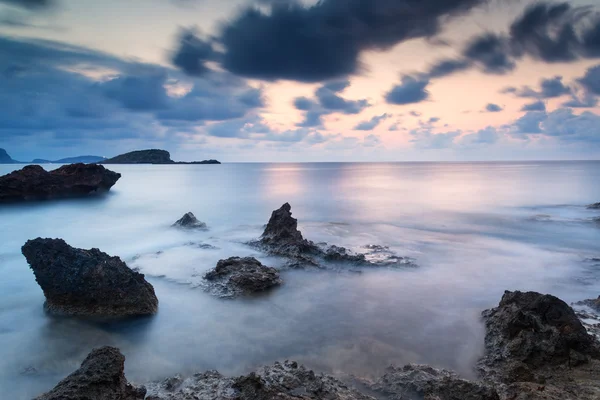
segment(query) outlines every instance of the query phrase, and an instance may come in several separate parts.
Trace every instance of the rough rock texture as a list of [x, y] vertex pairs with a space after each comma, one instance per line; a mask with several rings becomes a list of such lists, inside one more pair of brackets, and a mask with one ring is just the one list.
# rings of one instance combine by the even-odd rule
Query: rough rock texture
[[112, 257], [98, 249], [85, 250], [71, 247], [62, 239], [37, 239], [26, 241], [22, 251], [35, 275], [37, 281], [44, 292], [46, 299], [45, 307], [48, 312], [69, 315], [119, 316], [146, 315], [157, 313], [158, 302], [152, 286], [144, 279], [144, 275], [131, 270], [119, 257]]
[[595, 209], [600, 210], [600, 202], [592, 204], [591, 204], [586, 207], [589, 209]]
[[207, 225], [203, 222], [199, 221], [192, 212], [189, 212], [185, 214], [184, 213], [183, 217], [176, 221], [173, 225], [175, 227], [190, 229], [196, 229], [207, 230]]
[[583, 305], [587, 306], [600, 313], [600, 296], [596, 299], [589, 299], [578, 302], [577, 305]]
[[91, 352], [82, 363], [80, 368], [64, 379], [52, 390], [38, 397], [37, 400], [143, 400], [147, 389], [134, 387], [128, 383], [124, 375], [124, 365], [125, 357], [115, 347], [102, 347]]
[[107, 191], [117, 182], [121, 174], [108, 170], [101, 165], [80, 163], [63, 166], [55, 170], [49, 172], [37, 165], [29, 165], [22, 169], [0, 177], [0, 202], [6, 202], [30, 200], [42, 200], [56, 198], [86, 196], [90, 194]]
[[384, 395], [391, 400], [415, 399], [434, 400], [500, 400], [495, 389], [483, 383], [470, 381], [462, 379], [453, 372], [441, 369], [436, 369], [427, 365], [417, 365], [411, 364], [400, 368], [392, 366], [388, 368], [383, 376], [369, 387], [373, 390]]
[[[343, 263], [361, 266], [382, 266], [408, 264], [407, 260], [400, 257], [392, 256], [385, 259], [379, 257], [372, 261], [367, 259], [365, 254], [356, 254], [343, 247], [337, 246], [327, 246], [327, 244], [317, 244], [303, 237], [297, 226], [297, 219], [292, 217], [290, 203], [286, 203], [273, 212], [260, 240], [249, 243], [272, 254], [285, 257], [290, 259], [289, 267], [302, 267], [311, 266], [324, 267], [323, 262]], [[379, 246], [373, 246], [374, 250], [383, 249]]]
[[197, 374], [183, 381], [178, 377], [169, 379], [161, 383], [148, 385], [148, 400], [273, 400], [310, 400], [374, 400], [372, 397], [365, 395], [329, 376], [316, 374], [292, 361], [283, 363], [276, 363], [272, 366], [263, 367], [255, 372], [236, 378], [230, 378], [224, 377], [215, 371]]
[[213, 284], [213, 289], [220, 295], [229, 297], [241, 294], [246, 294], [264, 291], [281, 284], [282, 282], [276, 269], [265, 266], [253, 257], [232, 257], [227, 259], [219, 261], [214, 269], [205, 274], [204, 278]]

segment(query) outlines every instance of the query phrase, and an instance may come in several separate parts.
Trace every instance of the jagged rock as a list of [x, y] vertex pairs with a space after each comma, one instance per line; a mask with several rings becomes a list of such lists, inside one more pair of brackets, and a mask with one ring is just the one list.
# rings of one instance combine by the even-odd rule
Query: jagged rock
[[190, 377], [177, 386], [167, 389], [165, 382], [157, 384], [148, 384], [149, 400], [276, 400], [375, 400], [371, 397], [363, 394], [332, 377], [315, 373], [293, 362], [286, 361], [285, 363], [276, 363], [272, 366], [264, 367], [247, 375], [236, 378], [227, 378], [215, 371], [211, 371]]
[[37, 165], [28, 165], [22, 169], [0, 177], [0, 202], [7, 202], [31, 200], [41, 200], [57, 198], [86, 196], [92, 194], [108, 191], [118, 180], [121, 176], [120, 174], [109, 170], [100, 165], [79, 163], [64, 166], [49, 172]]
[[454, 372], [434, 368], [427, 365], [408, 364], [400, 368], [392, 366], [388, 368], [383, 376], [369, 387], [373, 390], [384, 395], [391, 400], [410, 400], [414, 399], [435, 400], [499, 400], [499, 396], [494, 388], [483, 383], [470, 381], [462, 379]]
[[484, 375], [506, 383], [543, 381], [543, 377], [552, 374], [552, 370], [562, 366], [572, 367], [589, 362], [590, 358], [600, 358], [600, 348], [593, 336], [589, 335], [571, 307], [561, 300], [551, 295], [544, 295], [534, 292], [506, 291], [498, 307], [483, 312], [486, 328], [485, 344], [487, 352], [480, 364], [481, 370]]
[[142, 387], [137, 388], [128, 383], [124, 375], [124, 364], [125, 358], [117, 348], [107, 346], [93, 350], [82, 363], [80, 368], [61, 381], [54, 389], [38, 397], [37, 400], [143, 400], [147, 390]]
[[309, 266], [323, 267], [323, 261], [369, 266], [382, 265], [392, 265], [401, 260], [397, 257], [392, 260], [384, 260], [379, 263], [369, 261], [364, 254], [356, 254], [343, 247], [324, 244], [317, 244], [304, 238], [297, 227], [297, 219], [292, 217], [290, 203], [286, 203], [273, 212], [259, 241], [249, 243], [272, 254], [292, 259], [286, 266], [295, 268]]
[[592, 204], [591, 204], [586, 207], [589, 209], [595, 209], [600, 210], [600, 202]]
[[273, 287], [281, 284], [282, 282], [276, 269], [265, 266], [253, 257], [232, 257], [227, 259], [219, 261], [214, 269], [205, 274], [204, 278], [212, 283], [221, 295], [231, 297], [240, 294], [246, 294], [264, 291]]
[[585, 300], [575, 303], [575, 304], [579, 305], [583, 305], [587, 306], [600, 313], [600, 296], [596, 299], [589, 299]]
[[196, 229], [207, 230], [207, 225], [203, 222], [199, 221], [192, 212], [189, 212], [185, 214], [184, 213], [183, 217], [176, 221], [172, 226], [189, 229]]
[[133, 271], [118, 257], [112, 257], [96, 248], [87, 250], [70, 247], [63, 239], [46, 239], [38, 238], [26, 242], [21, 251], [30, 265], [38, 283], [46, 296], [45, 309], [49, 312], [68, 315], [124, 316], [153, 314], [157, 312], [158, 302], [152, 285], [145, 280], [143, 274]]

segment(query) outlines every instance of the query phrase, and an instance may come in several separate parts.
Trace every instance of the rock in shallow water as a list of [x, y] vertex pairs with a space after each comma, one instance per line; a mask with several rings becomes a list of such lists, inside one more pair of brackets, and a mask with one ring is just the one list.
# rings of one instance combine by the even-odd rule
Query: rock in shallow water
[[182, 218], [181, 218], [172, 225], [176, 227], [188, 229], [199, 229], [204, 230], [208, 229], [205, 223], [198, 220], [192, 212], [187, 212], [189, 213], [184, 214]]
[[586, 207], [589, 209], [593, 209], [600, 210], [600, 202], [592, 204], [591, 204]]
[[38, 238], [26, 242], [21, 251], [33, 270], [36, 280], [44, 292], [46, 299], [45, 307], [48, 312], [66, 315], [111, 316], [151, 315], [157, 312], [158, 302], [152, 285], [144, 279], [144, 275], [131, 270], [119, 257], [112, 257], [98, 249], [85, 250], [71, 247], [63, 239], [46, 239]]
[[35, 400], [143, 400], [147, 391], [143, 387], [137, 388], [129, 384], [124, 375], [124, 364], [125, 358], [116, 347], [102, 347], [91, 352], [82, 363], [80, 368], [58, 383], [54, 389], [40, 396]]
[[211, 290], [222, 296], [231, 297], [241, 294], [247, 294], [264, 291], [281, 284], [282, 282], [276, 269], [265, 266], [253, 257], [233, 257], [219, 261], [214, 269], [205, 274], [204, 278], [214, 285]]
[[79, 163], [63, 166], [55, 170], [48, 172], [38, 165], [28, 165], [22, 169], [0, 177], [0, 202], [11, 202], [31, 200], [44, 200], [58, 198], [86, 196], [90, 194], [108, 191], [120, 178], [121, 174], [111, 171], [100, 165]]

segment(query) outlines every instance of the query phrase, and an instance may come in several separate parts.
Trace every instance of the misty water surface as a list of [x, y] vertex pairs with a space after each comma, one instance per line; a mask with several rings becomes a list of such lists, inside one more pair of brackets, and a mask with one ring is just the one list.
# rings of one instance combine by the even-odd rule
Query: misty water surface
[[[126, 374], [132, 382], [141, 383], [179, 373], [216, 369], [226, 374], [239, 374], [275, 360], [294, 359], [318, 370], [335, 374], [378, 375], [388, 364], [416, 362], [454, 369], [468, 377], [482, 351], [484, 331], [479, 312], [498, 303], [504, 289], [535, 290], [554, 294], [569, 302], [600, 295], [600, 265], [591, 259], [600, 257], [600, 226], [591, 220], [600, 213], [585, 209], [586, 204], [600, 201], [600, 162], [530, 163], [280, 164], [252, 164], [145, 166], [109, 166], [124, 175], [108, 195], [98, 198], [0, 207], [0, 386], [3, 398], [28, 399], [50, 388], [78, 366], [90, 349], [104, 345], [118, 346], [126, 356]], [[42, 308], [44, 297], [19, 249], [26, 240], [37, 237], [61, 237], [74, 247], [97, 247], [139, 269], [154, 286], [161, 305], [156, 317], [105, 324], [45, 315]], [[284, 286], [263, 296], [231, 300], [216, 299], [199, 288], [203, 273], [224, 257], [252, 255], [271, 266], [281, 266], [283, 260], [267, 257], [243, 244], [259, 236], [273, 209], [288, 201], [304, 235], [314, 241], [346, 246], [358, 251], [369, 243], [388, 246], [399, 255], [414, 258], [417, 268], [351, 270], [346, 272], [310, 271], [283, 271]], [[182, 232], [169, 226], [188, 210], [210, 226], [209, 232]], [[2, 165], [1, 174], [21, 166]]]

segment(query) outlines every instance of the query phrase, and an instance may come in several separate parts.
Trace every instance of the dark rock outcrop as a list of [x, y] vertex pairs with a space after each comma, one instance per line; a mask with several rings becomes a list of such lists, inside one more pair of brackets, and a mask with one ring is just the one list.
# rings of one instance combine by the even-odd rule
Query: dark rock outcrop
[[161, 383], [148, 385], [148, 400], [273, 400], [375, 400], [370, 396], [363, 394], [332, 377], [315, 373], [293, 362], [286, 361], [262, 368], [247, 375], [236, 378], [227, 378], [215, 371], [197, 374], [185, 380], [175, 379], [168, 379]]
[[587, 306], [591, 308], [597, 312], [600, 313], [600, 296], [596, 299], [589, 299], [578, 302], [577, 305], [583, 305]]
[[214, 159], [201, 161], [187, 162], [176, 162], [172, 160], [169, 151], [157, 149], [151, 149], [149, 150], [140, 150], [127, 153], [102, 161], [101, 162], [105, 164], [220, 164], [220, 162]]
[[[290, 203], [286, 203], [273, 212], [260, 239], [249, 244], [274, 255], [290, 258], [289, 267], [304, 267], [309, 266], [324, 267], [323, 262], [354, 265], [359, 266], [376, 266], [405, 265], [409, 264], [408, 260], [391, 254], [385, 258], [380, 255], [372, 260], [368, 260], [365, 254], [354, 253], [344, 247], [324, 244], [317, 244], [304, 238], [297, 226], [298, 220], [292, 217]], [[374, 254], [384, 247], [378, 246], [371, 246]]]
[[190, 229], [194, 229], [207, 230], [207, 225], [203, 222], [199, 221], [192, 212], [189, 212], [185, 214], [184, 213], [183, 217], [176, 221], [172, 226], [181, 228]]
[[48, 312], [66, 315], [111, 316], [151, 315], [157, 312], [158, 302], [153, 287], [144, 279], [144, 275], [132, 270], [118, 257], [112, 257], [98, 249], [85, 250], [71, 247], [63, 239], [46, 239], [39, 238], [25, 242], [22, 251], [33, 271], [36, 279], [46, 296], [45, 308]]
[[214, 269], [205, 274], [205, 279], [213, 284], [213, 290], [222, 296], [231, 297], [241, 294], [247, 294], [264, 291], [279, 285], [282, 283], [277, 270], [273, 268], [265, 266], [253, 257], [233, 257], [219, 261]]
[[9, 202], [31, 200], [42, 200], [58, 198], [86, 196], [92, 194], [108, 191], [118, 180], [121, 176], [120, 174], [109, 170], [100, 165], [90, 164], [72, 164], [63, 166], [55, 170], [49, 172], [37, 165], [29, 165], [22, 169], [0, 177], [0, 202]]
[[592, 204], [591, 204], [586, 207], [589, 209], [591, 209], [600, 210], [600, 202]]
[[392, 366], [387, 369], [384, 375], [373, 384], [369, 385], [371, 389], [392, 399], [459, 400], [500, 400], [499, 396], [494, 388], [483, 383], [470, 381], [462, 379], [454, 372], [434, 368], [427, 365], [418, 365], [410, 364], [400, 368]]
[[82, 363], [80, 368], [61, 381], [50, 391], [40, 396], [35, 400], [143, 400], [147, 390], [143, 387], [137, 388], [128, 383], [124, 375], [124, 364], [125, 358], [116, 347], [102, 347], [92, 351]]
[[12, 159], [10, 155], [7, 153], [5, 149], [0, 148], [0, 164], [9, 164], [18, 163], [18, 161]]

